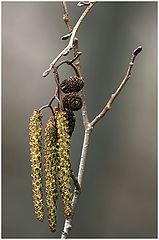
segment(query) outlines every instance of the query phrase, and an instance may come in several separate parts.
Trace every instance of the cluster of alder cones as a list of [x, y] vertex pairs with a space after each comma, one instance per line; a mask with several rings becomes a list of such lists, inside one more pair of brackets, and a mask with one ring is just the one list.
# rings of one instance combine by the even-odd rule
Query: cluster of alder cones
[[49, 119], [46, 125], [44, 135], [44, 144], [42, 147], [42, 115], [41, 110], [34, 110], [33, 114], [30, 118], [30, 134], [30, 146], [32, 175], [33, 199], [35, 211], [38, 220], [42, 222], [44, 219], [43, 187], [42, 160], [42, 150], [43, 150], [45, 162], [44, 161], [45, 179], [45, 196], [47, 208], [47, 213], [50, 230], [54, 232], [56, 229], [56, 204], [58, 197], [57, 179], [63, 202], [64, 210], [64, 215], [65, 219], [69, 219], [72, 214], [72, 209], [71, 205], [72, 201], [71, 178], [71, 172], [72, 174], [70, 159], [70, 139], [75, 126], [75, 119], [73, 111], [79, 110], [82, 106], [82, 101], [81, 97], [77, 94], [83, 87], [84, 83], [82, 79], [76, 76], [65, 79], [59, 86], [60, 90], [64, 92], [65, 96], [62, 98], [63, 108], [61, 110], [59, 106], [52, 109], [52, 115]]

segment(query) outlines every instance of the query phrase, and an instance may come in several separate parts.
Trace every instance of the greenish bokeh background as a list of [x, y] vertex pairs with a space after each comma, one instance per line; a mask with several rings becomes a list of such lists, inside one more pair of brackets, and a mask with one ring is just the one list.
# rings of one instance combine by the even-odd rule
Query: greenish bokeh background
[[[82, 192], [73, 223], [73, 227], [70, 238], [155, 238], [157, 233], [156, 220], [156, 169], [157, 153], [156, 140], [157, 131], [156, 110], [157, 96], [156, 92], [157, 80], [157, 2], [98, 2], [89, 13], [78, 30], [79, 46], [82, 52], [81, 61], [83, 74], [85, 81], [85, 92], [89, 118], [91, 120], [100, 112], [125, 75], [132, 51], [141, 44], [144, 50], [136, 59], [131, 78], [112, 106], [111, 110], [96, 126], [91, 138], [83, 181]], [[29, 118], [34, 108], [39, 108], [48, 102], [55, 90], [55, 84], [51, 73], [45, 80], [41, 75], [49, 64], [66, 45], [68, 41], [61, 41], [60, 37], [68, 32], [62, 19], [63, 11], [61, 2], [2, 2], [2, 89], [3, 99], [2, 122], [3, 132], [2, 145], [3, 154], [2, 165], [3, 178], [2, 185], [2, 238], [55, 238], [60, 237], [64, 222], [61, 198], [58, 203], [57, 220], [57, 230], [54, 234], [50, 232], [46, 217], [43, 224], [36, 220], [33, 208], [32, 200], [31, 171], [29, 159], [29, 145], [28, 128]], [[84, 132], [80, 110], [76, 115], [76, 129], [72, 137], [71, 160], [73, 169], [77, 174]], [[78, 8], [76, 2], [69, 2], [68, 7], [73, 26], [85, 8]], [[73, 70], [66, 66], [60, 70], [60, 79], [73, 74]], [[43, 123], [45, 124], [50, 113], [47, 109], [44, 113]], [[63, 59], [72, 58], [72, 53]]]

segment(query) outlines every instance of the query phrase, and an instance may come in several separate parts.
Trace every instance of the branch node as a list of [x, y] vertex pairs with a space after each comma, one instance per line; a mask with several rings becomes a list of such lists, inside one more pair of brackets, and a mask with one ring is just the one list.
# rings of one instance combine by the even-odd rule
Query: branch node
[[94, 127], [90, 124], [92, 123], [88, 123], [87, 128], [87, 132], [92, 132], [93, 128]]
[[69, 53], [72, 48], [69, 46], [67, 46], [65, 50], [65, 52], [64, 50], [62, 55], [65, 56]]
[[110, 110], [111, 108], [110, 104], [107, 105], [107, 110]]
[[75, 190], [79, 195], [81, 192], [81, 187], [78, 181], [78, 180], [77, 176], [76, 178], [74, 173], [72, 169], [71, 173], [71, 177], [74, 182], [75, 186], [76, 186], [76, 190]]
[[68, 21], [68, 18], [64, 13], [63, 18], [64, 21]]

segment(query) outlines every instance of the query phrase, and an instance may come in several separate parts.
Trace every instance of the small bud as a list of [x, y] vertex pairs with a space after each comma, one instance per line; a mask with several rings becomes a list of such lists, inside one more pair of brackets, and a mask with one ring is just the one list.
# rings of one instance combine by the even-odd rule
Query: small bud
[[142, 51], [142, 47], [141, 46], [137, 47], [133, 52], [133, 55], [136, 56]]
[[77, 110], [81, 109], [82, 105], [82, 100], [80, 96], [78, 94], [74, 93], [68, 93], [64, 96], [63, 101], [63, 105], [65, 109], [73, 111], [79, 111]]
[[69, 37], [70, 39], [70, 37], [72, 34], [72, 32], [69, 33], [61, 37], [61, 40], [67, 40]]
[[68, 48], [67, 46], [64, 52], [63, 51], [63, 56], [65, 56], [70, 52], [71, 48], [69, 45]]
[[46, 77], [48, 75], [50, 71], [48, 70], [47, 70], [43, 72], [43, 77]]
[[90, 3], [90, 1], [82, 1], [78, 2], [77, 6], [80, 7], [85, 5], [89, 5]]

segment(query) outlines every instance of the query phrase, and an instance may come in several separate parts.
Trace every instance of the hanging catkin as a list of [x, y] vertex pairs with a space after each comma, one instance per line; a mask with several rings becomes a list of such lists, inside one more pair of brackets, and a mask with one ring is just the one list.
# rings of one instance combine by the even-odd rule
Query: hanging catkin
[[56, 181], [56, 152], [57, 136], [55, 122], [51, 116], [46, 126], [44, 136], [44, 152], [45, 164], [44, 162], [45, 170], [45, 175], [46, 195], [46, 201], [48, 216], [48, 221], [50, 228], [50, 230], [54, 232], [56, 229], [56, 203], [58, 196], [57, 186]]
[[30, 118], [30, 128], [29, 126], [30, 131], [29, 136], [30, 134], [30, 146], [31, 144], [30, 151], [31, 157], [30, 162], [31, 160], [32, 175], [31, 173], [32, 178], [32, 182], [33, 194], [35, 213], [37, 214], [37, 218], [39, 221], [43, 221], [44, 217], [43, 198], [42, 200], [43, 195], [42, 190], [42, 171], [41, 164], [42, 166], [41, 150], [42, 146], [41, 139], [42, 141], [41, 132], [42, 118], [42, 114], [40, 113], [36, 110], [34, 110], [33, 114]]
[[67, 117], [67, 113], [63, 111], [58, 111], [56, 108], [55, 113], [56, 120], [57, 134], [58, 141], [57, 146], [58, 150], [58, 156], [57, 169], [60, 192], [62, 197], [64, 209], [64, 216], [67, 220], [71, 217], [72, 213], [72, 209], [71, 205], [72, 201], [71, 182], [71, 172], [70, 153], [70, 139], [68, 122]]

